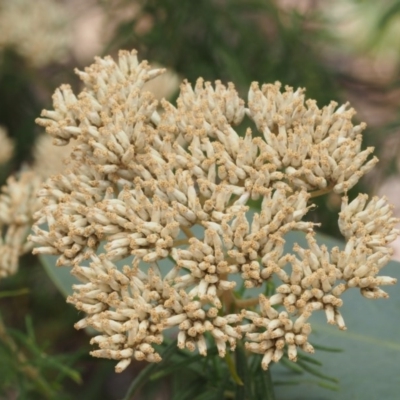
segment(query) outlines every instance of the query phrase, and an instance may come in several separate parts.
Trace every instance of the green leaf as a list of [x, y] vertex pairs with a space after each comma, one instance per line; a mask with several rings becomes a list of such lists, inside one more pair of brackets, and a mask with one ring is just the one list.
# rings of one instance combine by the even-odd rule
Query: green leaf
[[[185, 368], [185, 369], [190, 368], [193, 363], [197, 363], [205, 357], [197, 353], [196, 355], [190, 354], [189, 357], [185, 357], [182, 361], [181, 356], [177, 362], [170, 362], [167, 368], [157, 370], [157, 371], [150, 376], [149, 380], [154, 381], [174, 373], [181, 370]], [[219, 353], [216, 347], [207, 350], [207, 356], [215, 359], [215, 356]], [[186, 355], [186, 353], [177, 349], [177, 354], [182, 355]]]
[[[292, 380], [278, 381], [274, 381], [274, 385], [277, 386], [286, 386], [290, 385], [293, 386], [297, 385], [304, 384], [316, 385], [323, 388], [334, 391], [339, 391], [339, 389], [338, 385], [329, 383], [325, 381], [321, 381], [301, 379], [302, 380]], [[326, 398], [324, 397], [319, 397], [317, 398], [323, 400]]]
[[[213, 399], [214, 400], [220, 400], [224, 398], [224, 392], [226, 392], [226, 387], [228, 386], [230, 379], [230, 374], [227, 373], [221, 383], [218, 385], [219, 387], [215, 393]], [[209, 398], [208, 400], [210, 400]]]
[[313, 346], [315, 350], [320, 350], [328, 352], [338, 353], [343, 352], [343, 349], [331, 347], [329, 346], [325, 346], [312, 343]]
[[195, 381], [195, 382], [184, 390], [173, 397], [173, 400], [190, 400], [194, 399], [196, 395], [208, 389], [208, 388], [204, 386], [204, 382]]
[[318, 366], [322, 366], [322, 363], [314, 358], [306, 355], [302, 353], [299, 353], [298, 356], [299, 361], [301, 361], [300, 365], [301, 364], [305, 362], [307, 362]]
[[225, 356], [225, 360], [227, 364], [229, 370], [231, 374], [231, 376], [236, 385], [243, 386], [244, 384], [238, 374], [236, 368], [235, 363], [234, 363], [230, 353], [228, 351]]
[[256, 393], [256, 400], [276, 400], [274, 383], [271, 377], [271, 373], [270, 369], [266, 370], [266, 371], [262, 370], [259, 372], [259, 376], [255, 379]]
[[31, 291], [27, 288], [23, 288], [21, 289], [13, 290], [1, 291], [0, 294], [0, 299], [2, 298], [15, 297], [27, 294]]
[[243, 345], [240, 341], [237, 345], [235, 352], [235, 362], [237, 374], [241, 382], [237, 382], [235, 390], [235, 400], [245, 400], [249, 393], [250, 384], [249, 379], [251, 378], [248, 372], [247, 359]]
[[297, 363], [290, 360], [285, 356], [281, 358], [280, 362], [283, 366], [297, 374], [303, 374], [304, 372], [303, 368]]
[[338, 381], [337, 379], [330, 376], [321, 372], [324, 369], [320, 368], [317, 368], [311, 367], [307, 364], [299, 359], [297, 362], [305, 371], [310, 373], [311, 374], [326, 380], [336, 383], [338, 383]]

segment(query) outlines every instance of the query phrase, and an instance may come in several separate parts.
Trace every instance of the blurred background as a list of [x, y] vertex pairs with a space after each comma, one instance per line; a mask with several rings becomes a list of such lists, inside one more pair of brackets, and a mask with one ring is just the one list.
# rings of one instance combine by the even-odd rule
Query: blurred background
[[[331, 2], [312, 0], [201, 0], [197, 1], [153, 0], [0, 0], [0, 184], [4, 184], [8, 176], [31, 164], [35, 156], [35, 144], [43, 133], [34, 121], [43, 108], [52, 109], [52, 93], [60, 84], [69, 83], [77, 93], [82, 87], [73, 69], [82, 69], [92, 63], [94, 56], [110, 55], [116, 57], [119, 49], [138, 49], [140, 58], [168, 68], [166, 76], [150, 87], [159, 97], [176, 98], [181, 80], [186, 78], [193, 83], [199, 77], [212, 81], [234, 82], [237, 89], [245, 99], [251, 81], [268, 82], [281, 81], [283, 85], [306, 88], [307, 97], [316, 99], [320, 108], [333, 100], [342, 103], [349, 101], [357, 111], [356, 120], [366, 122], [368, 127], [364, 134], [364, 146], [375, 146], [380, 163], [352, 192], [363, 191], [372, 194], [386, 194], [400, 212], [400, 0], [338, 0]], [[19, 274], [0, 280], [0, 293], [28, 288], [27, 292], [16, 296], [0, 298], [0, 312], [5, 326], [16, 334], [16, 344], [21, 347], [26, 365], [34, 365], [58, 394], [57, 398], [72, 398], [78, 394], [81, 399], [121, 399], [130, 382], [141, 366], [134, 365], [120, 375], [112, 373], [114, 363], [90, 358], [86, 332], [76, 332], [72, 326], [79, 318], [76, 311], [65, 300], [43, 270], [36, 258], [28, 254], [21, 259]], [[0, 399], [45, 398], [7, 346], [0, 344]], [[318, 200], [318, 207], [309, 217], [321, 221], [327, 234], [338, 238], [337, 215], [341, 199], [332, 193]], [[12, 158], [1, 156], [2, 152], [10, 152], [13, 147]], [[400, 259], [400, 242], [394, 256]], [[151, 399], [158, 399], [158, 392], [154, 392]]]

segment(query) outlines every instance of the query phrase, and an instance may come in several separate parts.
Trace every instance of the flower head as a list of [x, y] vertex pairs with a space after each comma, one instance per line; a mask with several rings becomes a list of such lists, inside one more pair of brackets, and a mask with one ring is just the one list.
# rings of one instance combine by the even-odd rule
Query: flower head
[[[4, 278], [17, 272], [20, 256], [31, 251], [33, 247], [33, 243], [26, 240], [29, 234], [33, 223], [33, 216], [42, 206], [41, 199], [37, 197], [37, 192], [41, 187], [51, 173], [61, 172], [64, 168], [62, 161], [70, 150], [67, 148], [55, 148], [51, 144], [51, 138], [47, 136], [43, 136], [38, 139], [35, 147], [34, 156], [34, 164], [30, 167], [24, 166], [22, 170], [11, 176], [7, 180], [0, 193], [0, 227], [1, 231], [0, 240], [0, 278]], [[12, 148], [12, 143], [5, 136], [1, 149], [7, 151], [10, 155]]]
[[11, 47], [31, 64], [36, 67], [41, 67], [47, 64], [58, 60], [66, 55], [71, 41], [71, 37], [67, 29], [68, 15], [67, 9], [59, 3], [52, 0], [37, 0], [33, 2], [25, 0], [0, 0], [0, 30], [2, 33], [0, 39], [0, 51], [4, 48]]
[[[311, 197], [332, 190], [345, 194], [378, 160], [368, 158], [373, 149], [361, 150], [361, 134], [365, 124], [354, 126], [351, 121], [354, 111], [345, 105], [336, 109], [335, 102], [319, 110], [314, 101], [304, 101], [304, 91], [287, 87], [282, 93], [280, 85], [251, 85], [247, 105], [238, 95], [233, 84], [211, 83], [199, 79], [194, 87], [184, 80], [176, 107], [163, 99], [160, 104], [143, 86], [164, 71], [137, 60], [136, 53], [123, 51], [116, 62], [109, 57], [96, 59], [95, 63], [84, 71], [76, 71], [86, 87], [76, 96], [70, 87], [64, 85], [54, 93], [54, 111], [44, 110], [38, 121], [61, 147], [74, 139], [68, 171], [51, 177], [38, 193], [44, 205], [37, 213], [32, 240], [38, 245], [34, 253], [59, 255], [58, 264], [72, 266], [72, 272], [81, 282], [67, 300], [87, 315], [75, 325], [79, 329], [90, 325], [100, 333], [91, 340], [100, 347], [92, 355], [118, 360], [117, 371], [125, 369], [132, 359], [156, 362], [161, 359], [153, 345], [162, 343], [164, 330], [178, 327], [177, 345], [207, 355], [207, 336], [213, 338], [221, 356], [243, 338], [248, 350], [263, 355], [262, 367], [268, 368], [269, 362], [280, 360], [286, 345], [290, 359], [296, 360], [297, 348], [312, 352], [308, 337], [312, 329], [307, 320], [314, 311], [324, 310], [328, 322], [346, 328], [339, 309], [344, 305], [340, 295], [349, 288], [358, 287], [366, 298], [385, 297], [379, 286], [396, 283], [394, 279], [377, 275], [391, 257], [387, 245], [399, 233], [393, 228], [397, 221], [385, 199], [368, 199], [363, 195], [349, 203], [345, 195], [338, 224], [347, 242], [344, 250], [335, 248], [330, 251], [316, 242], [313, 232], [314, 224], [302, 220], [311, 206]], [[275, 276], [282, 282], [271, 297], [239, 300], [233, 293], [237, 276], [246, 288], [259, 287]], [[296, 244], [292, 253], [284, 253], [285, 235], [293, 230], [306, 232], [308, 245], [305, 249]], [[255, 124], [257, 133], [249, 129], [242, 138], [233, 128], [249, 117]], [[250, 215], [248, 203], [261, 198], [260, 212]], [[200, 226], [201, 235], [195, 235], [191, 229]], [[89, 267], [82, 262], [90, 258]]]
[[43, 181], [33, 171], [25, 171], [15, 176], [11, 176], [6, 183], [1, 189], [0, 200], [0, 278], [6, 277], [15, 273], [18, 267], [19, 257], [32, 249], [33, 243], [27, 241], [27, 237], [30, 232], [32, 223], [32, 216], [40, 207], [40, 203], [35, 194]]

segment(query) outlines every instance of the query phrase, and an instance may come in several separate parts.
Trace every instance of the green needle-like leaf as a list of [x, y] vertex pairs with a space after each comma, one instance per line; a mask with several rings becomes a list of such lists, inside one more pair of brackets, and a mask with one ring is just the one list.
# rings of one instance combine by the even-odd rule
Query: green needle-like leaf
[[31, 291], [27, 288], [23, 288], [21, 289], [15, 290], [1, 291], [0, 294], [0, 298], [4, 298], [13, 297], [24, 295], [29, 293]]
[[236, 389], [235, 400], [245, 400], [249, 393], [250, 383], [249, 381], [250, 377], [248, 370], [247, 362], [248, 362], [243, 346], [243, 345], [240, 341], [237, 345], [235, 352], [235, 362], [237, 374], [241, 382], [236, 384]]
[[325, 379], [332, 382], [338, 383], [338, 379], [335, 378], [325, 374], [320, 371], [324, 370], [321, 368], [319, 369], [311, 367], [306, 363], [302, 361], [299, 359], [297, 362], [303, 369], [311, 374], [312, 374], [323, 379]]
[[231, 374], [231, 376], [234, 382], [238, 385], [239, 385], [243, 386], [244, 384], [241, 379], [238, 375], [235, 364], [230, 353], [228, 351], [225, 356], [225, 360], [227, 364], [229, 370]]
[[304, 372], [304, 371], [300, 365], [292, 361], [285, 357], [282, 357], [280, 361], [281, 364], [287, 368], [295, 373], [299, 374], [303, 374]]

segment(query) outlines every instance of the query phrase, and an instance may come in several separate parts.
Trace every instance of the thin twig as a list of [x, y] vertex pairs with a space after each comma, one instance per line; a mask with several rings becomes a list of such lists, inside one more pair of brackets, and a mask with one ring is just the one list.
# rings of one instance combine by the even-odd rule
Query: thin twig
[[173, 243], [173, 247], [177, 247], [177, 246], [189, 244], [188, 239], [182, 239], [178, 240], [175, 240]]
[[[235, 298], [233, 294], [232, 290], [225, 290], [227, 291], [222, 291], [222, 292], [219, 296], [222, 304], [223, 304], [224, 309], [227, 314], [233, 312], [232, 307], [235, 303]], [[223, 280], [227, 280], [228, 274], [222, 274], [220, 279]]]

